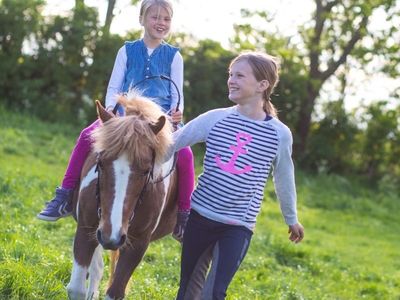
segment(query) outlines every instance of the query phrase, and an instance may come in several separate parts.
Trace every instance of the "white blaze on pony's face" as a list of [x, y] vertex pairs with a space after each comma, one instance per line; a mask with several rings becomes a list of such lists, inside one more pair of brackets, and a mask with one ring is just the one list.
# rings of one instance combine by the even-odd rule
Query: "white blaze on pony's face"
[[122, 227], [123, 219], [122, 221], [123, 214], [124, 202], [126, 197], [129, 178], [131, 174], [130, 165], [126, 155], [123, 155], [113, 162], [113, 166], [115, 182], [115, 187], [119, 187], [115, 189], [114, 199], [111, 211], [110, 221], [111, 225], [111, 233], [110, 240], [117, 241], [120, 237], [120, 231]]
[[135, 208], [141, 200], [141, 194], [147, 182], [148, 177], [152, 168], [152, 152], [149, 147], [146, 152], [148, 156], [141, 159], [139, 163], [130, 161], [127, 154], [124, 153], [115, 159], [106, 158], [102, 159], [101, 153], [98, 158], [99, 170], [98, 193], [100, 201], [99, 205], [101, 210], [100, 218], [97, 233], [97, 238], [104, 248], [109, 249], [116, 249], [122, 246], [126, 241], [129, 224], [133, 217]]
[[120, 99], [125, 109], [127, 116], [115, 117], [104, 109], [99, 102], [96, 102], [99, 116], [103, 123], [100, 127], [96, 128], [92, 136], [94, 140], [93, 148], [98, 154], [97, 161], [98, 177], [97, 186], [98, 204], [101, 213], [96, 237], [105, 249], [116, 249], [124, 245], [127, 238], [128, 228], [136, 207], [141, 200], [147, 183], [154, 170], [154, 166], [161, 164], [172, 142], [172, 126], [166, 121], [166, 117], [162, 112], [158, 105], [147, 99], [136, 99], [132, 101]]

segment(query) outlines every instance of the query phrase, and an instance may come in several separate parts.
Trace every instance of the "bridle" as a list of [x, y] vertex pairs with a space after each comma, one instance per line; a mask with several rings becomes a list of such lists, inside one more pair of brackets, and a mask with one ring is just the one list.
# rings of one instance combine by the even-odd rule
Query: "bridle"
[[[149, 171], [142, 174], [144, 176], [146, 176], [146, 180], [140, 193], [138, 199], [138, 203], [140, 204], [142, 200], [144, 194], [149, 184], [155, 184], [161, 182], [171, 174], [174, 170], [176, 166], [177, 156], [175, 152], [173, 164], [170, 170], [167, 174], [157, 181], [153, 181], [154, 177], [155, 151], [153, 148], [152, 153], [152, 162], [151, 167]], [[101, 217], [101, 206], [100, 183], [101, 169], [102, 167], [100, 157], [101, 153], [97, 153], [96, 162], [95, 172], [98, 174], [96, 184], [96, 199], [97, 205], [98, 215], [99, 221]], [[178, 110], [180, 105], [181, 99], [181, 95], [179, 90], [176, 84], [172, 79], [167, 76], [163, 75], [155, 75], [151, 76], [148, 76], [142, 80], [136, 83], [132, 88], [136, 88], [141, 84], [148, 80], [159, 79], [168, 81], [173, 85], [176, 90], [178, 97], [177, 105], [175, 110]], [[117, 102], [112, 112], [115, 116], [121, 104]], [[130, 218], [130, 222], [132, 221], [134, 214], [134, 210]], [[177, 125], [178, 124], [174, 124], [175, 130]]]
[[[170, 176], [175, 169], [177, 160], [177, 154], [174, 155], [174, 159], [173, 164], [171, 168], [168, 173], [159, 179], [154, 181], [154, 179], [155, 152], [153, 148], [152, 153], [152, 157], [151, 168], [147, 171], [140, 174], [142, 176], [146, 176], [145, 182], [138, 197], [138, 204], [140, 205], [142, 201], [148, 185], [153, 184], [159, 183], [163, 181], [169, 176]], [[101, 202], [100, 181], [101, 171], [103, 166], [100, 157], [101, 153], [97, 153], [96, 160], [95, 173], [97, 173], [96, 188], [95, 195], [97, 204], [97, 208], [98, 218], [100, 221], [101, 215]], [[134, 215], [134, 211], [133, 209], [129, 222], [133, 220]]]

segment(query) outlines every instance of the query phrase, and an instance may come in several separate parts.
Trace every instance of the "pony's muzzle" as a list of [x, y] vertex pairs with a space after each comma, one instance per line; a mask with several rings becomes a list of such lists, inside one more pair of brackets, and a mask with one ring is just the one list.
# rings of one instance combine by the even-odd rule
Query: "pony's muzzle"
[[126, 239], [126, 234], [123, 234], [119, 236], [119, 239], [112, 239], [109, 237], [105, 237], [100, 229], [98, 229], [97, 232], [97, 239], [104, 249], [109, 250], [116, 250], [120, 248], [125, 243]]

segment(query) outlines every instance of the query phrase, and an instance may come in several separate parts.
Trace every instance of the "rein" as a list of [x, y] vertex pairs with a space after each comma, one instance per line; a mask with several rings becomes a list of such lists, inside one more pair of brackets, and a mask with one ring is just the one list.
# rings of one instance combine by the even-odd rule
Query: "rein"
[[[178, 101], [176, 106], [176, 110], [178, 110], [180, 105], [181, 99], [181, 95], [177, 85], [170, 77], [163, 75], [155, 75], [151, 76], [148, 76], [146, 77], [142, 80], [136, 83], [132, 88], [133, 89], [137, 87], [144, 82], [148, 80], [159, 79], [168, 81], [173, 84], [178, 96]], [[116, 103], [116, 104], [112, 112], [113, 112], [114, 116], [116, 114], [121, 104], [120, 103]]]

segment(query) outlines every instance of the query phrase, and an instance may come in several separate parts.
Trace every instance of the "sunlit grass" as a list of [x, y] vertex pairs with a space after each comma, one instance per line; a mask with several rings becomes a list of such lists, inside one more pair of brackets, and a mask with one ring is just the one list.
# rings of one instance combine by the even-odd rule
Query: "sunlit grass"
[[[298, 171], [298, 208], [300, 219], [306, 229], [306, 237], [302, 244], [291, 244], [273, 190], [272, 181], [268, 182], [264, 202], [248, 254], [228, 290], [228, 299], [316, 299], [400, 299], [399, 223], [400, 201], [398, 196], [380, 193], [358, 183], [353, 179], [324, 175], [315, 177]], [[69, 280], [72, 264], [72, 246], [75, 224], [72, 218], [63, 219], [55, 223], [49, 223], [37, 220], [35, 215], [52, 196], [55, 188], [60, 182], [79, 129], [57, 124], [44, 124], [28, 117], [8, 113], [0, 108], [0, 299], [67, 299], [65, 287]], [[127, 299], [174, 299], [178, 288], [180, 267], [180, 245], [169, 236], [151, 244], [142, 262], [134, 273], [128, 288]], [[100, 295], [104, 296], [108, 272], [107, 268]], [[194, 148], [196, 154], [201, 152], [200, 148]], [[202, 158], [197, 158], [197, 167]], [[106, 265], [109, 258], [105, 255]]]

